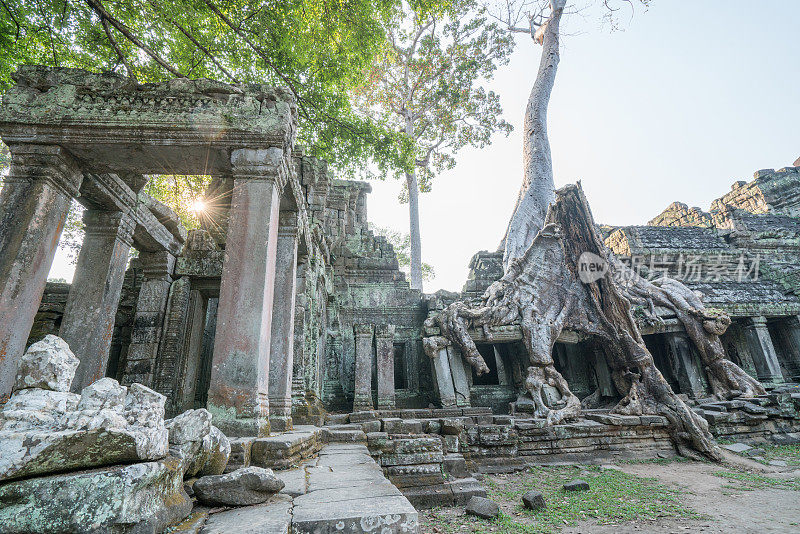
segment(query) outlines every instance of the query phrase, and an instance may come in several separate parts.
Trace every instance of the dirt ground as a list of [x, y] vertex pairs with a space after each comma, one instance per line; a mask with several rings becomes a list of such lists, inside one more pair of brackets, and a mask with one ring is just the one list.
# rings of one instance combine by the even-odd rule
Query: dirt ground
[[[720, 470], [719, 466], [705, 463], [687, 462], [662, 465], [643, 464], [619, 465], [623, 471], [639, 476], [655, 477], [663, 484], [681, 489], [683, 504], [701, 514], [708, 516], [708, 520], [677, 518], [660, 518], [654, 521], [641, 522], [637, 521], [618, 525], [598, 525], [587, 522], [562, 530], [562, 534], [622, 534], [648, 532], [657, 533], [683, 533], [690, 532], [751, 534], [770, 533], [800, 533], [800, 492], [789, 489], [759, 488], [745, 490], [728, 488], [731, 482], [714, 474]], [[747, 462], [743, 467], [766, 476], [780, 478], [789, 477], [800, 478], [800, 470], [781, 472], [764, 468], [753, 462]]]
[[[451, 508], [420, 512], [421, 532], [431, 534], [470, 532], [528, 533], [560, 531], [565, 534], [685, 533], [689, 532], [753, 534], [770, 533], [800, 533], [800, 469], [797, 465], [779, 468], [760, 464], [732, 453], [727, 453], [725, 465], [685, 461], [665, 463], [640, 463], [612, 462], [604, 465], [604, 469], [613, 469], [638, 477], [655, 479], [654, 484], [666, 491], [673, 491], [678, 505], [688, 511], [680, 513], [665, 511], [663, 518], [659, 512], [643, 518], [609, 522], [587, 517], [553, 529], [552, 519], [549, 526], [541, 519], [519, 507], [519, 497], [500, 497], [503, 493], [489, 491], [500, 505], [505, 518], [492, 522], [465, 516], [463, 509]], [[526, 472], [515, 475], [486, 477], [485, 485], [497, 488], [509, 484], [508, 477], [526, 477]], [[724, 471], [728, 477], [719, 475]]]

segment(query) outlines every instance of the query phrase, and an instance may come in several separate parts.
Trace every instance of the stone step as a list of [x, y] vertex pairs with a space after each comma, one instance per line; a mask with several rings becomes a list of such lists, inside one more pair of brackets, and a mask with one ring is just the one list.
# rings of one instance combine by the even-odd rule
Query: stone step
[[323, 434], [329, 443], [350, 443], [367, 444], [367, 439], [366, 434], [362, 429], [332, 430], [327, 427], [323, 427]]
[[308, 493], [294, 499], [292, 532], [298, 534], [339, 531], [356, 533], [369, 532], [415, 534], [419, 532], [417, 512], [405, 496], [385, 478], [381, 469], [371, 458], [365, 446], [356, 444], [331, 444], [322, 449], [316, 466], [307, 468]]

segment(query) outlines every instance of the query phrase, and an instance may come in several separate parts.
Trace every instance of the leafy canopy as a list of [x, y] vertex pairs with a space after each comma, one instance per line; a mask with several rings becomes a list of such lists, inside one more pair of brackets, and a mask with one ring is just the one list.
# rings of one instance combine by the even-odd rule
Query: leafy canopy
[[454, 154], [466, 145], [482, 147], [489, 143], [492, 134], [499, 131], [509, 134], [512, 126], [501, 118], [502, 111], [497, 93], [484, 89], [482, 83], [492, 78], [498, 66], [506, 64], [513, 47], [512, 37], [495, 23], [488, 20], [485, 10], [473, 0], [454, 0], [441, 11], [407, 8], [386, 29], [388, 45], [372, 68], [366, 80], [354, 93], [358, 104], [365, 114], [399, 131], [404, 131], [413, 141], [415, 166], [419, 176], [420, 190], [429, 191], [431, 178], [438, 172], [455, 167]]
[[[300, 118], [299, 142], [316, 155], [326, 158], [340, 167], [363, 168], [363, 161], [372, 160], [383, 170], [410, 166], [412, 154], [410, 142], [398, 131], [358, 113], [350, 104], [349, 91], [359, 84], [386, 43], [384, 30], [401, 11], [401, 0], [0, 0], [0, 88], [10, 85], [12, 72], [22, 63], [119, 71], [146, 83], [174, 77], [206, 77], [232, 83], [255, 81], [290, 87], [297, 98]], [[448, 0], [416, 0], [414, 6], [427, 13]]]

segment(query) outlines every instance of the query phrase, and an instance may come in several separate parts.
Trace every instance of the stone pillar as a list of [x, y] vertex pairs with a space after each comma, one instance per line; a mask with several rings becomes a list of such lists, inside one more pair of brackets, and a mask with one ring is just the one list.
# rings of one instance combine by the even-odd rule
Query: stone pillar
[[783, 340], [784, 365], [790, 375], [789, 380], [796, 381], [800, 380], [800, 319], [797, 315], [785, 318], [778, 323], [778, 329]]
[[218, 308], [217, 326], [207, 406], [220, 430], [230, 436], [265, 436], [269, 434], [268, 379], [280, 196], [287, 179], [287, 169], [283, 151], [274, 149], [239, 149], [232, 152], [231, 161], [234, 180]]
[[456, 405], [461, 406], [471, 406], [470, 393], [469, 387], [470, 387], [468, 375], [471, 371], [467, 366], [462, 357], [460, 350], [452, 346], [447, 347], [448, 362], [453, 383], [456, 401]]
[[396, 328], [395, 325], [378, 325], [375, 330], [377, 366], [377, 400], [379, 409], [384, 409], [391, 410], [395, 408], [395, 388], [394, 365], [394, 337]]
[[744, 327], [745, 337], [755, 366], [759, 381], [766, 383], [778, 384], [783, 382], [783, 378], [775, 349], [767, 327], [766, 318], [762, 316], [748, 318]]
[[680, 392], [696, 398], [704, 397], [707, 393], [707, 381], [703, 373], [699, 357], [694, 350], [692, 343], [685, 332], [670, 332], [664, 334], [666, 339], [668, 349], [669, 363], [680, 388]]
[[16, 374], [18, 362], [23, 353], [45, 286], [47, 278], [72, 199], [77, 193], [82, 181], [82, 174], [74, 161], [61, 147], [42, 145], [15, 145], [10, 147], [12, 154], [11, 168], [0, 193], [0, 403], [4, 402], [10, 394]]
[[434, 372], [439, 392], [440, 402], [442, 407], [451, 407], [456, 406], [456, 398], [450, 366], [448, 358], [448, 349], [445, 347], [439, 350], [436, 356], [433, 360]]
[[272, 316], [269, 379], [269, 396], [270, 426], [273, 431], [284, 431], [292, 429], [292, 391], [295, 299], [298, 240], [298, 229], [297, 212], [280, 212], [277, 244], [273, 314]]
[[591, 349], [593, 361], [593, 368], [597, 382], [597, 386], [602, 397], [613, 397], [617, 395], [616, 390], [611, 375], [611, 371], [608, 365], [604, 350], [600, 346], [594, 345]]
[[372, 375], [373, 337], [374, 333], [374, 329], [373, 325], [367, 324], [354, 324], [355, 340], [355, 354], [354, 399], [353, 412], [373, 410], [372, 395], [372, 387], [371, 383]]
[[121, 212], [86, 210], [83, 217], [85, 235], [80, 251], [74, 277], [67, 300], [59, 336], [68, 343], [72, 351], [80, 360], [72, 385], [72, 392], [78, 392], [106, 375], [110, 344], [134, 230], [135, 222], [129, 214]]
[[175, 257], [167, 251], [148, 252], [140, 251], [138, 260], [142, 270], [142, 280], [137, 300], [131, 341], [124, 366], [122, 381], [126, 384], [137, 382], [152, 388], [154, 383], [155, 362], [159, 353], [159, 347], [162, 339], [165, 316], [175, 263]]

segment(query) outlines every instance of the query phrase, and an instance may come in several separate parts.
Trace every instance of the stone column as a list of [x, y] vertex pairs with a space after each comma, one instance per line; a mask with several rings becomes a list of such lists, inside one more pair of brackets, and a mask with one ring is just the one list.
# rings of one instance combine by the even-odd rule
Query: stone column
[[175, 257], [165, 250], [154, 252], [139, 252], [139, 263], [142, 269], [142, 280], [138, 296], [131, 341], [124, 366], [123, 383], [128, 384], [138, 382], [152, 388], [154, 384], [155, 363], [159, 352], [159, 347], [162, 340], [165, 317], [175, 263]]
[[85, 235], [80, 251], [74, 277], [67, 300], [59, 336], [68, 343], [72, 351], [80, 360], [72, 385], [72, 392], [78, 392], [101, 378], [105, 377], [112, 334], [133, 235], [135, 223], [130, 214], [113, 211], [86, 210], [83, 217]]
[[217, 326], [207, 406], [220, 430], [230, 436], [265, 436], [269, 434], [268, 379], [280, 196], [288, 176], [283, 152], [279, 149], [239, 149], [231, 152], [232, 174], [234, 179], [218, 308]]
[[395, 388], [394, 365], [394, 337], [396, 328], [395, 325], [378, 325], [375, 330], [377, 367], [377, 400], [379, 409], [384, 409], [391, 410], [395, 408]]
[[448, 351], [446, 347], [442, 347], [438, 352], [436, 356], [433, 360], [434, 372], [436, 379], [439, 392], [440, 402], [442, 407], [451, 407], [456, 406], [456, 398], [450, 366], [448, 358]]
[[796, 316], [786, 317], [778, 323], [778, 329], [783, 339], [783, 343], [785, 360], [784, 364], [791, 376], [791, 380], [795, 381], [800, 380], [800, 318]]
[[354, 399], [353, 412], [373, 410], [372, 395], [372, 387], [371, 383], [372, 375], [372, 366], [373, 344], [374, 326], [369, 324], [354, 324], [355, 340], [355, 354]]
[[295, 300], [298, 239], [298, 229], [297, 212], [280, 212], [278, 229], [273, 313], [272, 317], [269, 377], [269, 396], [270, 426], [273, 431], [284, 431], [292, 429], [292, 390]]
[[776, 352], [767, 327], [766, 318], [762, 316], [748, 318], [745, 323], [744, 330], [750, 353], [753, 359], [758, 378], [762, 382], [776, 384], [784, 382]]
[[608, 365], [606, 356], [602, 347], [596, 345], [591, 348], [593, 363], [593, 367], [597, 381], [597, 386], [602, 397], [611, 397], [616, 396], [616, 390], [611, 375], [611, 371]]
[[704, 397], [707, 392], [707, 382], [703, 373], [699, 357], [695, 352], [691, 341], [685, 332], [670, 332], [664, 334], [666, 339], [670, 364], [681, 391], [680, 392], [696, 398]]
[[447, 346], [447, 351], [449, 367], [455, 393], [456, 405], [461, 406], [471, 406], [470, 393], [470, 386], [468, 374], [471, 374], [471, 369], [467, 366], [462, 357], [460, 350], [452, 346]]
[[23, 353], [43, 293], [47, 278], [72, 199], [77, 193], [82, 181], [82, 174], [73, 159], [61, 147], [44, 145], [13, 145], [11, 168], [0, 193], [0, 404], [9, 397], [16, 374], [18, 362]]

